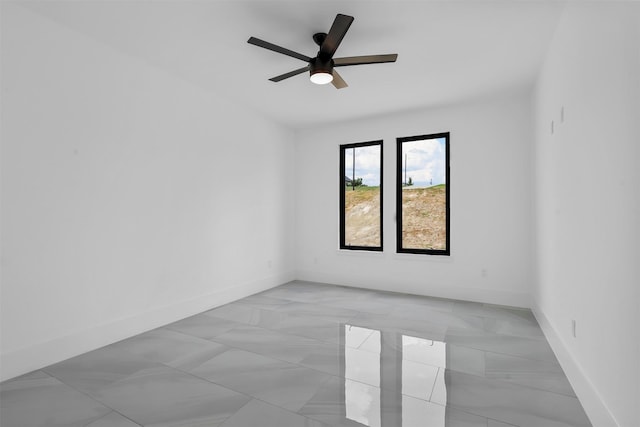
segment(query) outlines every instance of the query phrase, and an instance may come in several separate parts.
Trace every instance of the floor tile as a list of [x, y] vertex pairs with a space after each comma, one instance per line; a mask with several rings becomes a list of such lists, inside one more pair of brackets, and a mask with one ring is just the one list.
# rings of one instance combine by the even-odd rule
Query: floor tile
[[327, 319], [320, 317], [314, 317], [292, 314], [286, 314], [278, 323], [268, 327], [273, 330], [295, 335], [338, 344], [341, 338], [341, 330], [343, 327], [343, 323], [331, 319]]
[[329, 379], [329, 375], [304, 367], [242, 350], [232, 349], [215, 357], [201, 365], [191, 371], [192, 374], [229, 388], [292, 411], [297, 411], [314, 395], [322, 384]]
[[497, 334], [485, 331], [465, 330], [449, 328], [445, 336], [442, 340], [450, 344], [496, 353], [523, 357], [538, 360], [552, 362], [558, 362], [551, 348], [546, 340], [534, 339], [526, 337], [510, 336]]
[[[370, 426], [381, 426], [380, 389], [369, 385], [339, 378], [333, 377], [323, 385], [313, 397], [298, 413], [310, 418], [323, 422], [332, 426], [347, 427], [360, 427], [364, 424]], [[400, 408], [389, 408], [388, 412], [393, 413], [393, 418], [398, 419], [395, 415]]]
[[462, 411], [454, 409], [450, 407], [446, 407], [445, 414], [445, 423], [442, 425], [445, 427], [484, 427], [488, 426], [489, 420], [485, 418]]
[[367, 328], [371, 329], [382, 330], [440, 341], [443, 341], [449, 329], [448, 325], [442, 324], [430, 323], [420, 320], [403, 317], [384, 315], [365, 313], [361, 313], [348, 322], [354, 326]]
[[464, 301], [455, 301], [453, 308], [453, 313], [458, 313], [475, 316], [479, 316], [484, 318], [516, 323], [527, 323], [537, 325], [535, 317], [531, 311], [526, 309], [504, 306]]
[[363, 313], [388, 315], [393, 309], [393, 305], [383, 299], [377, 298], [375, 293], [371, 293], [357, 298], [351, 297], [337, 298], [329, 303], [332, 307], [342, 308]]
[[167, 325], [165, 328], [204, 339], [211, 339], [232, 329], [242, 324], [240, 323], [214, 317], [205, 313], [187, 318]]
[[151, 368], [159, 365], [140, 356], [132, 354], [117, 346], [107, 346], [44, 368], [45, 371], [69, 386], [89, 395], [119, 380], [127, 377], [141, 370]]
[[548, 427], [591, 426], [579, 402], [576, 398], [495, 380], [488, 379], [451, 371], [446, 371], [445, 380], [447, 391], [447, 405], [478, 415], [523, 427], [532, 427], [543, 426]]
[[343, 301], [350, 298], [359, 299], [369, 292], [360, 289], [337, 286], [329, 286], [306, 282], [295, 281], [264, 292], [263, 295], [299, 302], [324, 305], [330, 305], [336, 301]]
[[519, 318], [509, 319], [484, 318], [483, 321], [485, 331], [494, 332], [492, 333], [533, 338], [544, 340], [544, 335], [538, 324], [535, 320], [525, 319]]
[[235, 322], [245, 325], [252, 325], [257, 326], [273, 317], [277, 317], [278, 314], [271, 310], [266, 310], [239, 303], [231, 303], [205, 312], [206, 315], [212, 317]]
[[221, 344], [164, 328], [159, 328], [120, 342], [113, 345], [116, 347], [154, 362], [162, 363], [183, 370], [188, 370], [224, 351], [228, 348]]
[[190, 427], [289, 426], [334, 427], [404, 427], [429, 425], [435, 427], [587, 427], [591, 425], [531, 311], [488, 304], [416, 296], [295, 281], [36, 371], [0, 385], [1, 424], [10, 426], [147, 427], [171, 426]]
[[483, 330], [485, 326], [485, 321], [482, 317], [454, 312], [443, 311], [431, 309], [426, 305], [415, 305], [411, 306], [400, 306], [393, 309], [391, 315], [401, 318], [411, 319], [429, 324], [439, 325], [443, 325], [450, 328]]
[[120, 414], [116, 412], [112, 411], [103, 417], [87, 425], [86, 427], [141, 427], [140, 424], [135, 423]]
[[257, 327], [249, 326], [242, 326], [216, 337], [216, 341], [231, 347], [239, 348], [278, 359], [294, 363], [298, 363], [310, 355], [325, 348], [335, 346], [328, 343], [303, 337], [292, 335]]
[[430, 297], [417, 297], [414, 295], [401, 293], [385, 292], [378, 292], [371, 298], [380, 301], [391, 307], [398, 308], [405, 307], [409, 310], [424, 309], [449, 312], [453, 311], [455, 300]]
[[557, 362], [547, 362], [528, 359], [520, 357], [491, 353], [486, 353], [486, 378], [500, 380], [567, 395], [575, 397], [575, 394], [572, 388], [560, 366]]
[[268, 296], [268, 294], [264, 293], [258, 293], [260, 294], [255, 294], [237, 301], [236, 302], [240, 304], [247, 305], [255, 308], [262, 309], [266, 309], [279, 311], [293, 303], [292, 301], [286, 299], [282, 299]]
[[466, 373], [479, 376], [485, 376], [486, 370], [486, 358], [488, 353], [484, 351], [462, 346], [458, 346], [447, 343], [446, 346], [446, 364], [440, 367], [445, 367], [450, 370]]
[[168, 367], [163, 366], [143, 370], [109, 385], [94, 394], [96, 399], [137, 423], [146, 426], [173, 426], [204, 425], [220, 423], [232, 415], [249, 401], [249, 397], [204, 380]]
[[0, 425], [10, 427], [83, 427], [109, 413], [110, 409], [85, 395], [73, 389], [54, 378], [39, 373], [3, 383], [0, 388]]
[[282, 409], [257, 400], [253, 400], [245, 406], [220, 426], [223, 427], [250, 427], [254, 426], [267, 427], [330, 427], [322, 423]]
[[344, 375], [344, 356], [345, 350], [344, 346], [335, 345], [333, 346], [324, 346], [316, 348], [314, 351], [303, 358], [298, 363], [303, 366], [322, 372], [337, 376]]
[[[351, 309], [338, 307], [334, 302], [324, 303], [318, 301], [313, 303], [300, 303], [302, 302], [293, 303], [285, 307], [281, 310], [282, 312], [297, 315], [303, 317], [314, 318], [326, 320], [330, 320], [334, 322], [346, 322], [350, 319], [359, 314], [359, 312]], [[342, 298], [339, 299], [341, 302]]]
[[490, 427], [520, 427], [513, 424], [504, 423], [499, 421], [488, 419], [487, 422], [487, 426]]

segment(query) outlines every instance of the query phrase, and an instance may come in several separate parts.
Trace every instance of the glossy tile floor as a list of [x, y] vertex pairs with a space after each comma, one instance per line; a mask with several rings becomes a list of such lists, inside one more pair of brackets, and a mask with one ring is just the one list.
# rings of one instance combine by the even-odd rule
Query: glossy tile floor
[[1, 427], [109, 426], [308, 427], [336, 426], [437, 427], [546, 427], [591, 425], [530, 310], [298, 282], [293, 282], [47, 367], [1, 384]]

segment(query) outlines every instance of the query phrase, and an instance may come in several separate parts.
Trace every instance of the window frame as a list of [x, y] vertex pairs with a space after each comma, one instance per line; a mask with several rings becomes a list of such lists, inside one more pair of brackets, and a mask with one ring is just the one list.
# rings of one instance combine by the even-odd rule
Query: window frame
[[[447, 256], [451, 256], [451, 246], [450, 237], [451, 233], [450, 224], [450, 191], [451, 187], [450, 174], [450, 132], [443, 132], [438, 133], [396, 138], [396, 199], [396, 249], [397, 253], [417, 254]], [[446, 245], [445, 249], [432, 249], [404, 248], [402, 245], [402, 202], [403, 158], [403, 143], [414, 141], [445, 138], [445, 153], [446, 211]]]
[[[340, 160], [340, 191], [339, 195], [340, 199], [340, 250], [350, 250], [383, 252], [383, 210], [383, 166], [384, 150], [383, 139], [370, 141], [356, 143], [342, 144], [339, 146]], [[346, 232], [345, 203], [346, 190], [345, 171], [345, 154], [346, 150], [356, 148], [376, 145], [380, 146], [380, 211], [380, 221], [379, 225], [380, 237], [380, 246], [360, 246], [346, 245]]]

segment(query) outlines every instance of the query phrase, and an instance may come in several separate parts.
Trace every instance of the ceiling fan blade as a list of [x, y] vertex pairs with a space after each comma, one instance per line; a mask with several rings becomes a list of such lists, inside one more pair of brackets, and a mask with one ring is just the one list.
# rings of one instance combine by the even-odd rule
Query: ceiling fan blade
[[294, 76], [305, 72], [309, 70], [309, 66], [308, 66], [277, 76], [269, 79], [269, 80], [274, 82], [278, 82], [283, 80]]
[[308, 62], [312, 59], [307, 56], [265, 41], [254, 37], [249, 37], [248, 43], [279, 53], [286, 55]]
[[341, 14], [338, 13], [325, 39], [320, 47], [320, 53], [328, 58], [332, 58], [337, 49], [354, 19], [353, 17]]
[[333, 77], [332, 83], [336, 89], [340, 89], [348, 87], [347, 83], [344, 80], [336, 70], [335, 69], [332, 71]]
[[334, 67], [345, 66], [358, 65], [379, 63], [394, 62], [396, 61], [398, 54], [385, 54], [383, 55], [376, 55], [358, 56], [338, 58], [334, 58]]

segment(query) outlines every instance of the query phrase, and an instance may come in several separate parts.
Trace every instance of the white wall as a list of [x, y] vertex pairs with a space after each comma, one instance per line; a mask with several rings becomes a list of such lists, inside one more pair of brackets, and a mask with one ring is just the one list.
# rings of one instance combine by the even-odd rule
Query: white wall
[[[589, 3], [580, 5], [571, 2], [560, 22], [538, 82], [535, 99], [536, 137], [535, 195], [536, 200], [538, 277], [535, 289], [535, 310], [583, 404], [595, 426], [637, 426], [639, 421], [640, 347], [640, 294], [640, 276], [638, 271], [640, 231], [640, 149], [640, 5], [629, 3]], [[572, 337], [571, 320], [577, 320], [576, 338]], [[550, 124], [553, 119], [556, 131], [551, 135]], [[564, 107], [564, 122], [560, 117]]]
[[[532, 267], [531, 156], [531, 121], [530, 96], [527, 92], [469, 104], [395, 115], [301, 131], [296, 134], [296, 252], [297, 277], [301, 279], [426, 295], [430, 295], [520, 306], [529, 306]], [[404, 254], [395, 254], [395, 137], [451, 131], [451, 257]], [[384, 253], [344, 251], [339, 250], [339, 144], [383, 139], [384, 233]]]
[[293, 279], [293, 199], [288, 169], [293, 157], [292, 133], [235, 104], [17, 6], [3, 3], [2, 32], [2, 257], [1, 354], [2, 380]]

